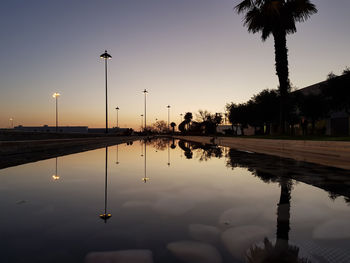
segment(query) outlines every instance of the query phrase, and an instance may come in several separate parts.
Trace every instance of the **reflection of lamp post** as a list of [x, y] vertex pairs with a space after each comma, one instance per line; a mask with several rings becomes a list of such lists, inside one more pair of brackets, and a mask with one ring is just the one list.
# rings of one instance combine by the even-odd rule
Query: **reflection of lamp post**
[[117, 129], [119, 127], [118, 122], [118, 117], [119, 107], [114, 108], [116, 109], [117, 113], [117, 127], [116, 125]]
[[168, 111], [168, 133], [170, 130], [170, 105], [167, 105]]
[[53, 98], [55, 98], [56, 104], [56, 132], [58, 132], [58, 98], [60, 95], [60, 94], [56, 92], [56, 93], [53, 94]]
[[119, 146], [117, 143], [116, 148], [116, 164], [119, 164], [118, 155], [118, 146]]
[[112, 56], [107, 53], [107, 51], [106, 49], [104, 53], [100, 55], [100, 59], [101, 58], [105, 60], [105, 84], [106, 106], [106, 128], [105, 133], [108, 133], [108, 106], [107, 101], [108, 103], [107, 97], [108, 93], [107, 95], [107, 60], [112, 58]]
[[146, 141], [144, 141], [144, 177], [141, 179], [145, 182], [143, 183], [147, 183], [147, 181], [151, 180], [149, 179], [151, 178], [147, 177], [146, 172]]
[[141, 131], [142, 133], [143, 125], [143, 116], [145, 115], [141, 114], [140, 117], [141, 115]]
[[170, 140], [168, 140], [168, 146], [167, 144], [168, 150], [168, 161], [167, 165], [170, 166], [170, 150], [169, 143], [170, 145]]
[[143, 147], [141, 142], [140, 140], [141, 150], [141, 157], [145, 156], [143, 154]]
[[55, 173], [56, 174], [52, 175], [53, 180], [55, 180], [55, 181], [61, 178], [59, 176], [58, 173], [57, 165], [58, 161], [58, 157], [56, 157], [55, 164]]
[[105, 224], [106, 223], [108, 219], [112, 216], [110, 213], [107, 213], [107, 174], [108, 158], [108, 147], [106, 147], [105, 156], [105, 205], [104, 214], [100, 214], [99, 217], [104, 220]]
[[144, 94], [144, 130], [146, 130], [146, 95], [148, 92], [145, 88], [143, 92]]

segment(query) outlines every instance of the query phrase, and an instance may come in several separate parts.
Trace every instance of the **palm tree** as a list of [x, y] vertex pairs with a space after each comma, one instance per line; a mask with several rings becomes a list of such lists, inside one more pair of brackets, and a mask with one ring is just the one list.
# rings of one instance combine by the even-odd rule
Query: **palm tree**
[[170, 125], [172, 128], [172, 133], [174, 133], [174, 131], [176, 124], [173, 122], [171, 122]]
[[239, 14], [244, 13], [244, 25], [248, 28], [248, 32], [254, 33], [261, 32], [262, 41], [264, 41], [272, 34], [274, 38], [275, 56], [275, 65], [276, 71], [279, 81], [279, 89], [281, 98], [280, 115], [280, 123], [283, 134], [285, 130], [284, 124], [285, 122], [285, 113], [284, 104], [290, 88], [288, 64], [288, 51], [286, 41], [286, 35], [291, 34], [296, 32], [296, 22], [304, 22], [313, 14], [318, 12], [315, 6], [308, 0], [244, 0], [234, 8]]

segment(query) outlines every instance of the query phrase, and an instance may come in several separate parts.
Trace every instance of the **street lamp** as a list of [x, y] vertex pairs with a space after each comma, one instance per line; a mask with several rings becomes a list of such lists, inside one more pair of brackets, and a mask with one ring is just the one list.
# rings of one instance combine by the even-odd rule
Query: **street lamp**
[[168, 133], [170, 130], [170, 105], [167, 105], [168, 111]]
[[107, 96], [107, 60], [112, 58], [112, 56], [107, 53], [107, 51], [106, 49], [104, 53], [100, 55], [100, 59], [101, 58], [105, 60], [105, 88], [106, 92], [105, 90], [106, 100], [106, 128], [105, 133], [108, 133], [108, 106], [107, 101], [108, 103]]
[[118, 124], [118, 115], [119, 107], [114, 108], [116, 109], [117, 113], [117, 129], [119, 127]]
[[56, 104], [56, 132], [58, 132], [58, 98], [60, 95], [60, 94], [56, 92], [56, 93], [53, 94], [53, 98], [55, 98]]
[[11, 124], [10, 123], [10, 128], [14, 128], [14, 118], [11, 117], [9, 120], [10, 120]]
[[146, 130], [146, 95], [148, 92], [145, 88], [143, 92], [144, 94], [144, 130]]
[[141, 115], [141, 132], [143, 128], [143, 116], [145, 115], [141, 114], [140, 117]]

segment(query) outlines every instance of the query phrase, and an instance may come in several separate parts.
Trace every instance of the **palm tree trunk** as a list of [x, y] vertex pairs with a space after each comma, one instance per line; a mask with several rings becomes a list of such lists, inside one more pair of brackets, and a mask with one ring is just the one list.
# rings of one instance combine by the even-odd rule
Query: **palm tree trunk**
[[278, 77], [279, 81], [280, 101], [280, 124], [281, 134], [285, 134], [286, 109], [285, 105], [289, 90], [290, 86], [289, 80], [288, 59], [288, 51], [286, 41], [286, 32], [282, 29], [278, 29], [273, 32], [274, 39], [275, 55], [275, 63], [276, 73]]

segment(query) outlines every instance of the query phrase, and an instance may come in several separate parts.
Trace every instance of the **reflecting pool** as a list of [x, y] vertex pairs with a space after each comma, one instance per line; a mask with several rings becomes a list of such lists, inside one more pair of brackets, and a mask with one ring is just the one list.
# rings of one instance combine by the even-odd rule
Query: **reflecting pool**
[[195, 144], [174, 140], [159, 139], [150, 141], [137, 141], [59, 157], [0, 170], [0, 245], [1, 251], [0, 262], [150, 262], [183, 262], [194, 263], [219, 262], [350, 262], [350, 176], [348, 171], [247, 152], [236, 151], [226, 148]]

